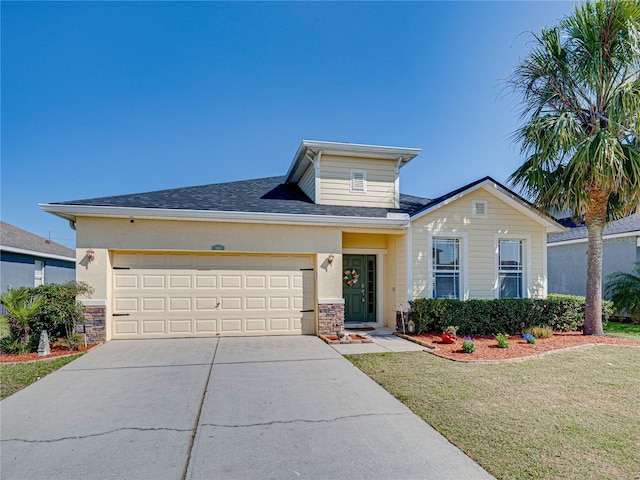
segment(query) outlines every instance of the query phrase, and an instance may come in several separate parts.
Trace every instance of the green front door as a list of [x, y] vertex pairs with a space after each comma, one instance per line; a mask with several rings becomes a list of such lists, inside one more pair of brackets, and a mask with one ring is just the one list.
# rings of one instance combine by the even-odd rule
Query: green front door
[[343, 293], [345, 301], [345, 322], [376, 322], [376, 255], [343, 255]]

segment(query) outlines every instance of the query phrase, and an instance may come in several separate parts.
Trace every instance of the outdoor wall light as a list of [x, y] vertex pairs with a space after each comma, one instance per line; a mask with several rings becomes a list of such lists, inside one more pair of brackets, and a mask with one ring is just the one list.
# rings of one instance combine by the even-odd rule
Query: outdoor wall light
[[91, 248], [86, 251], [86, 256], [89, 262], [91, 262], [95, 260], [95, 251]]
[[334, 258], [335, 258], [333, 254], [330, 254], [327, 259], [329, 265], [332, 265]]

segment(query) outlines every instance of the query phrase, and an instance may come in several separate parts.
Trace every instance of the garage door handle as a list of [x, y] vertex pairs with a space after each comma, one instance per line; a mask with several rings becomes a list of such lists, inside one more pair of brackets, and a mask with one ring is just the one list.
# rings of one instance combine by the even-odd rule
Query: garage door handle
[[309, 309], [311, 310], [302, 310], [299, 312], [303, 313], [310, 312], [314, 312], [315, 310], [313, 309]]
[[118, 316], [118, 317], [121, 316], [128, 316], [131, 314], [127, 313], [115, 313], [111, 315], [115, 317]]

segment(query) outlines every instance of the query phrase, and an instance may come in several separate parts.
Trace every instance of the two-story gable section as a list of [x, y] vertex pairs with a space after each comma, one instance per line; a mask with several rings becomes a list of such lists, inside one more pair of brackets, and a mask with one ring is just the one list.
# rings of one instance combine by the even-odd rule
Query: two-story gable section
[[420, 153], [420, 149], [313, 141], [304, 140], [301, 144], [287, 175], [287, 183], [297, 183], [300, 188], [315, 204], [345, 206], [363, 206], [383, 208], [400, 208], [399, 169]]

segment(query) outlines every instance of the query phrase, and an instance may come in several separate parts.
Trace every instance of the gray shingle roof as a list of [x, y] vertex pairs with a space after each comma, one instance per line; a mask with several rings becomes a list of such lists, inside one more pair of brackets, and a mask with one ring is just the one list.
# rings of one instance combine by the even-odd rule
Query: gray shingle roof
[[75, 258], [75, 251], [72, 249], [34, 234], [25, 230], [19, 228], [5, 222], [0, 222], [0, 250], [3, 247], [9, 247], [47, 254]]
[[[614, 221], [607, 225], [604, 230], [604, 236], [628, 233], [631, 235], [635, 234], [640, 235], [640, 216], [633, 214], [631, 215]], [[571, 227], [567, 232], [547, 236], [549, 244], [564, 241], [573, 240], [586, 239], [588, 235], [586, 226], [580, 225]]]
[[284, 184], [285, 176], [258, 179], [180, 188], [140, 193], [55, 203], [52, 205], [109, 206], [114, 207], [175, 209], [238, 212], [280, 213], [287, 214], [374, 217], [385, 218], [389, 212], [411, 213], [421, 208], [431, 200], [408, 195], [400, 195], [400, 209], [348, 206], [322, 205], [314, 204], [300, 189], [297, 184]]

